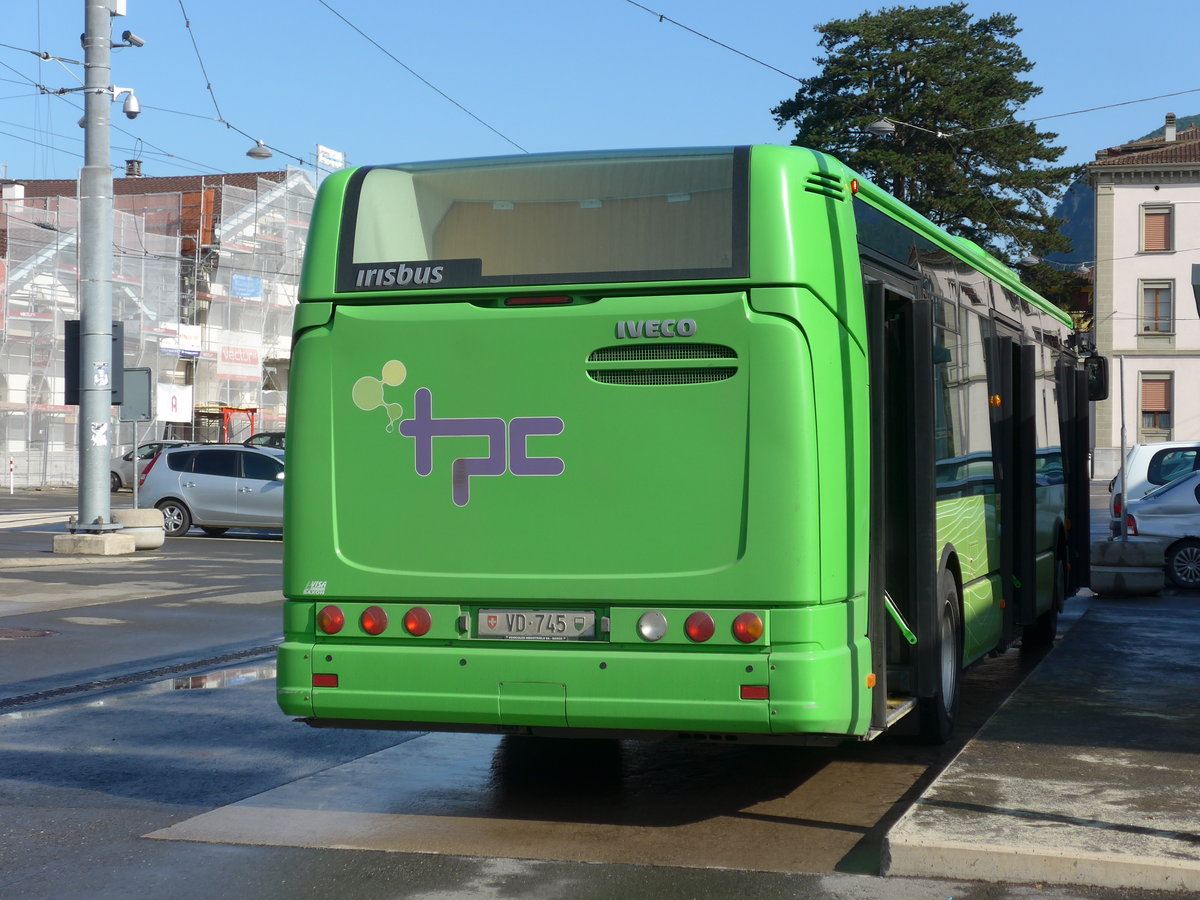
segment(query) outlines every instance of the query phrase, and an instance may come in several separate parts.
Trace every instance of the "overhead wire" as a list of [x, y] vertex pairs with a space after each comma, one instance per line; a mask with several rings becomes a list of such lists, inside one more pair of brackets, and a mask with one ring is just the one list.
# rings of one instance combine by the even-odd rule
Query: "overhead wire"
[[[973, 129], [967, 129], [953, 132], [931, 129], [860, 107], [865, 112], [882, 117], [893, 123], [925, 132], [939, 137], [958, 136], [1020, 125], [1031, 124], [1035, 122], [1106, 110], [1141, 103], [1182, 96], [1200, 91], [1200, 87], [1148, 97], [1031, 118]], [[624, 0], [629, 4], [657, 17], [660, 22], [667, 22], [796, 82], [804, 82], [802, 78], [790, 73], [646, 6], [636, 0]]]
[[183, 0], [178, 0], [178, 4], [202, 74], [206, 83], [206, 87], [217, 113], [217, 121], [226, 127], [261, 145], [290, 158], [294, 159], [302, 165], [307, 165], [308, 161], [302, 157], [269, 144], [257, 138], [234, 125], [223, 116], [191, 25]]
[[508, 143], [524, 153], [530, 152], [514, 140], [503, 133], [432, 83], [398, 58], [331, 5], [325, 0], [316, 0], [340, 20], [396, 63], [440, 96]]

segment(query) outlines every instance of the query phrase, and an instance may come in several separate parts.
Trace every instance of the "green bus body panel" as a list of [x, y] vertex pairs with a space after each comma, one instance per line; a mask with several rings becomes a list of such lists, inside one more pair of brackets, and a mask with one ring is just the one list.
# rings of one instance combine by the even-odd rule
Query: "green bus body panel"
[[[871, 649], [866, 636], [870, 498], [870, 420], [866, 319], [849, 169], [826, 155], [792, 147], [754, 147], [749, 162], [749, 278], [543, 286], [531, 292], [570, 294], [571, 305], [506, 309], [501, 300], [523, 293], [513, 286], [339, 295], [333, 290], [343, 205], [353, 169], [326, 178], [317, 197], [301, 281], [290, 370], [284, 561], [285, 641], [279, 651], [278, 698], [283, 711], [301, 717], [458, 725], [745, 733], [864, 735], [871, 719]], [[937, 506], [938, 547], [953, 546], [961, 569], [967, 661], [995, 646], [1001, 628], [996, 497], [943, 500]], [[480, 609], [594, 610], [597, 639], [573, 642], [482, 640], [473, 631]], [[864, 181], [859, 196], [1061, 319], [976, 246], [951, 237]], [[694, 321], [695, 334], [660, 341], [624, 340], [620, 323]], [[631, 358], [625, 350], [666, 345], [717, 348], [721, 352], [670, 361]], [[746, 646], [731, 637], [731, 619], [743, 610], [758, 613], [767, 627], [763, 639]], [[682, 633], [683, 619], [700, 608], [718, 623], [713, 641], [695, 646]], [[671, 626], [657, 644], [640, 639], [636, 622], [646, 611], [664, 612]], [[431, 611], [433, 628], [417, 639], [398, 626], [406, 611], [417, 604]], [[371, 605], [383, 607], [393, 625], [382, 637], [362, 632], [357, 617]], [[347, 626], [335, 636], [318, 633], [315, 614], [326, 603], [342, 608]], [[769, 687], [769, 700], [740, 700], [742, 686]], [[1053, 559], [1037, 566], [1038, 584], [1053, 582]], [[337, 676], [338, 687], [313, 688], [313, 675]]]
[[[803, 333], [779, 318], [755, 316], [740, 293], [660, 298], [619, 298], [553, 312], [473, 309], [470, 318], [456, 318], [453, 305], [340, 307], [329, 326], [306, 330], [295, 342], [292, 393], [308, 399], [289, 415], [289, 489], [285, 514], [285, 595], [302, 598], [312, 582], [322, 583], [329, 598], [480, 597], [591, 599], [599, 597], [766, 604], [831, 600], [818, 589], [820, 521], [795, 514], [804, 499], [817, 497], [819, 475], [813, 446], [812, 369]], [[614, 321], [651, 315], [665, 319], [689, 317], [704, 323], [706, 341], [735, 349], [736, 374], [719, 382], [661, 385], [606, 385], [589, 378], [588, 354], [611, 345]], [[469, 502], [459, 507], [453, 500], [454, 460], [488, 454], [488, 438], [434, 437], [431, 474], [416, 473], [416, 441], [399, 433], [398, 421], [411, 416], [416, 390], [429, 390], [434, 417], [477, 418], [562, 417], [562, 434], [527, 437], [528, 456], [561, 458], [563, 474], [548, 477], [476, 476], [469, 478]], [[365, 378], [379, 404], [365, 409], [355, 401], [355, 387]], [[404, 379], [398, 386], [386, 382], [395, 363], [403, 363]], [[778, 402], [788, 402], [789, 416], [771, 414]], [[781, 487], [796, 498], [781, 505]], [[834, 430], [845, 440], [840, 417]]]

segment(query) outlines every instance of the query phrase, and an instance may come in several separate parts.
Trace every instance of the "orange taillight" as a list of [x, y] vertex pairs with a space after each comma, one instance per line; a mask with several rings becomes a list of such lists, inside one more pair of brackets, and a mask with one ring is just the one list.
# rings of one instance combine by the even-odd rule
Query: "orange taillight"
[[331, 635], [339, 633], [345, 625], [345, 615], [339, 607], [331, 605], [323, 608], [318, 612], [316, 620], [317, 626], [322, 632]]
[[764, 624], [761, 618], [755, 613], [747, 612], [736, 616], [732, 626], [732, 633], [737, 640], [744, 643], [752, 643], [760, 639], [764, 632]]

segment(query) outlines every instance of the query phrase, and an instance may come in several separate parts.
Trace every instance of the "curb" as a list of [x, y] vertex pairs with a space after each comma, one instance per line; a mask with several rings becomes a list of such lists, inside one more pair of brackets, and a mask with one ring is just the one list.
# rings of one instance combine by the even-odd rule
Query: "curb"
[[934, 842], [901, 833], [912, 824], [903, 820], [889, 835], [885, 844], [882, 875], [894, 876], [958, 878], [997, 883], [1045, 883], [1200, 893], [1200, 865], [1193, 861], [1093, 853], [1078, 850], [1062, 851], [1031, 851], [1027, 848], [1001, 845], [997, 846], [952, 841]]
[[132, 553], [118, 556], [62, 555], [42, 557], [0, 557], [0, 570], [19, 568], [34, 568], [58, 566], [113, 564], [149, 558], [156, 558]]

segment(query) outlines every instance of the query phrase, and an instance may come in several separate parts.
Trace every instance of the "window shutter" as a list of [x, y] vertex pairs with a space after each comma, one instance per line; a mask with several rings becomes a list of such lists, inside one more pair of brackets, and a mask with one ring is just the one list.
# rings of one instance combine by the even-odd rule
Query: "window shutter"
[[1145, 209], [1143, 220], [1144, 251], [1165, 251], [1171, 249], [1170, 241], [1171, 229], [1171, 209]]
[[1151, 412], [1164, 413], [1170, 411], [1169, 399], [1170, 391], [1170, 379], [1144, 379], [1141, 384], [1142, 390], [1142, 412]]

